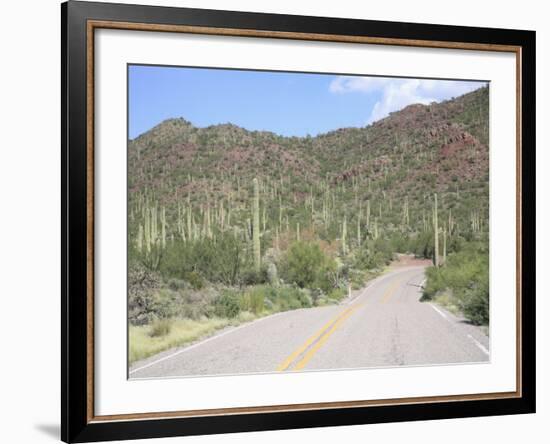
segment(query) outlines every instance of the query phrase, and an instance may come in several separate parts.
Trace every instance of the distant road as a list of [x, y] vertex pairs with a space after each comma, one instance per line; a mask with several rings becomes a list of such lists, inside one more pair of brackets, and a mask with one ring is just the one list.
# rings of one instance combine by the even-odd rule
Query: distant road
[[425, 279], [424, 267], [415, 266], [397, 269], [374, 280], [354, 298], [340, 305], [297, 310], [276, 314], [224, 332], [185, 348], [175, 349], [135, 363], [130, 370], [130, 378], [137, 378], [270, 372], [437, 364], [485, 362], [489, 360], [489, 339], [481, 328], [471, 325], [432, 303], [420, 302], [421, 286]]

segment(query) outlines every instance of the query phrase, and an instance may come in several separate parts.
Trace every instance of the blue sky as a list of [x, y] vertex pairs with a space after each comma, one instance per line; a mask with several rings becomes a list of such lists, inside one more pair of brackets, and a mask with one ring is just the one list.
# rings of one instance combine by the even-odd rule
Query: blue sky
[[199, 127], [229, 122], [250, 130], [266, 130], [288, 136], [315, 135], [339, 128], [364, 126], [412, 103], [428, 103], [458, 96], [483, 86], [485, 82], [429, 80], [374, 77], [252, 71], [216, 69], [130, 65], [129, 70], [129, 135], [131, 140], [167, 118], [182, 117]]

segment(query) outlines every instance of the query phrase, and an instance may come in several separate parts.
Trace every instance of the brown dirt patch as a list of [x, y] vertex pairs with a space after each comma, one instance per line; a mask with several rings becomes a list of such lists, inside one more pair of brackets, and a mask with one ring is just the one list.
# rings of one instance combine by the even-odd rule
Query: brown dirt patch
[[395, 259], [390, 266], [390, 268], [396, 268], [416, 266], [431, 266], [433, 262], [429, 259], [425, 259], [417, 258], [413, 255], [402, 254], [398, 254]]

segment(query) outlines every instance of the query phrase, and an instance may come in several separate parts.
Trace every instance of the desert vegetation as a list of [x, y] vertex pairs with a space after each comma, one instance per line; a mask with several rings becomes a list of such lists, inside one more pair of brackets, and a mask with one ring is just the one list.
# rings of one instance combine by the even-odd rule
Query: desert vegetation
[[230, 124], [198, 128], [183, 119], [169, 119], [129, 143], [128, 224], [130, 362], [144, 358], [167, 348], [188, 343], [217, 330], [275, 312], [338, 303], [352, 289], [360, 288], [389, 264], [396, 253], [408, 253], [433, 260], [434, 266], [428, 270], [424, 300], [444, 299], [476, 324], [488, 324], [488, 216], [489, 212], [488, 89], [483, 88], [458, 98], [429, 105], [412, 105], [366, 127], [342, 129], [314, 137], [283, 137], [272, 133], [248, 131]]

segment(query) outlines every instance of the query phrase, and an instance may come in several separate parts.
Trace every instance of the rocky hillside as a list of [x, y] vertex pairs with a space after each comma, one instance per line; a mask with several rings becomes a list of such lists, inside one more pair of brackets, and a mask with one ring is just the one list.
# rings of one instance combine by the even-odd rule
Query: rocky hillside
[[489, 163], [488, 136], [488, 88], [482, 88], [469, 94], [441, 103], [411, 105], [363, 128], [344, 128], [314, 137], [284, 137], [268, 132], [249, 131], [231, 124], [197, 128], [182, 118], [167, 120], [128, 143], [130, 230], [134, 237], [139, 236], [140, 225], [145, 228], [144, 211], [155, 207], [157, 215], [164, 211], [164, 228], [168, 239], [208, 236], [229, 230], [246, 236], [250, 230], [252, 181], [256, 176], [260, 182], [262, 221], [262, 243], [272, 245], [275, 235], [292, 237], [298, 229], [309, 230], [330, 240], [342, 238], [342, 225], [358, 227], [361, 236], [374, 236], [374, 223], [378, 237], [383, 233], [414, 233], [426, 230], [431, 225], [432, 193], [439, 193], [440, 207], [451, 230], [481, 229], [488, 213], [488, 185]]

